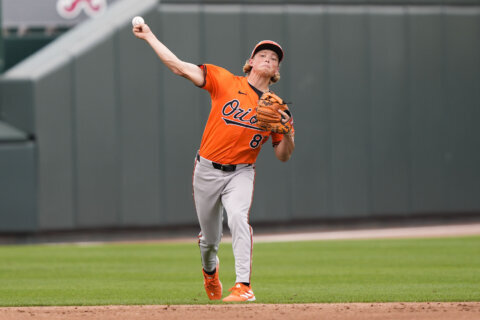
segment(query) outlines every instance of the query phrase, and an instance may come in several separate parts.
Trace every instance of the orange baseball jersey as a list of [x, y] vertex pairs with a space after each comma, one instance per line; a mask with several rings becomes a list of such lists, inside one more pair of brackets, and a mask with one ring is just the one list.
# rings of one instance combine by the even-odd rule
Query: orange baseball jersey
[[246, 77], [234, 75], [224, 68], [209, 64], [199, 66], [204, 70], [205, 82], [202, 88], [210, 93], [212, 103], [209, 117], [202, 138], [199, 154], [206, 159], [223, 164], [254, 164], [263, 144], [272, 136], [272, 142], [274, 146], [281, 142], [283, 135], [264, 131], [256, 126], [256, 112], [255, 108], [258, 102], [260, 92], [249, 84]]

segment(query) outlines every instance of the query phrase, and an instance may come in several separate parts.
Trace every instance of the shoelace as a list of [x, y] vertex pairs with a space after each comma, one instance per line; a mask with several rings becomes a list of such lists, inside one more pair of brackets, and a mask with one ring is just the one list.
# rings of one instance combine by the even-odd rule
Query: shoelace
[[215, 289], [219, 287], [219, 285], [217, 281], [215, 281], [215, 278], [210, 279], [206, 280], [206, 286], [210, 289]]
[[229, 291], [233, 293], [231, 294], [235, 293], [239, 295], [243, 293], [244, 293], [248, 292], [248, 288], [244, 289], [241, 285], [240, 287], [235, 286], [229, 289]]

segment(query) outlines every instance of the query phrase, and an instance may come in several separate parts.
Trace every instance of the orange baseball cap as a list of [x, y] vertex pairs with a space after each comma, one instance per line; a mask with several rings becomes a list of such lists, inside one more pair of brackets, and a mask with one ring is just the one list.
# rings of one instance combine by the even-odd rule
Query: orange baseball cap
[[261, 50], [268, 49], [273, 51], [277, 54], [279, 58], [279, 62], [281, 62], [283, 58], [284, 54], [282, 47], [277, 43], [275, 41], [269, 40], [262, 40], [255, 46], [252, 52], [250, 59], [252, 59], [257, 52]]

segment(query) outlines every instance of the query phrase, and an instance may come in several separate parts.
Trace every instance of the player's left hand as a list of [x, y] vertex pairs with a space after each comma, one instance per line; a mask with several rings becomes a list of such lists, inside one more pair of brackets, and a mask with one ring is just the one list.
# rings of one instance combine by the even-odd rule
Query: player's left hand
[[284, 111], [282, 110], [278, 110], [278, 111], [281, 115], [282, 117], [281, 122], [284, 124], [290, 121], [291, 119], [291, 114], [288, 109]]
[[283, 134], [289, 133], [293, 127], [293, 119], [287, 105], [280, 97], [269, 91], [264, 93], [260, 98], [256, 107], [257, 115], [256, 114], [257, 122], [257, 126], [265, 131]]

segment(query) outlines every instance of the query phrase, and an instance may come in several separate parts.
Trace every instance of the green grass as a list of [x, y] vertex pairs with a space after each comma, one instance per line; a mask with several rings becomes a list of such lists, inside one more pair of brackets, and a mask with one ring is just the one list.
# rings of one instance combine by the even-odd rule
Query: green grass
[[[284, 243], [255, 243], [252, 282], [258, 303], [362, 302], [411, 301], [480, 301], [480, 237], [429, 239], [319, 241]], [[204, 294], [199, 253], [196, 243], [186, 244], [152, 244], [60, 245], [0, 246], [0, 306], [63, 305], [148, 304], [200, 304], [211, 303]], [[220, 251], [221, 267], [220, 278], [224, 285], [224, 291], [234, 284], [234, 262], [230, 244], [222, 244]]]

